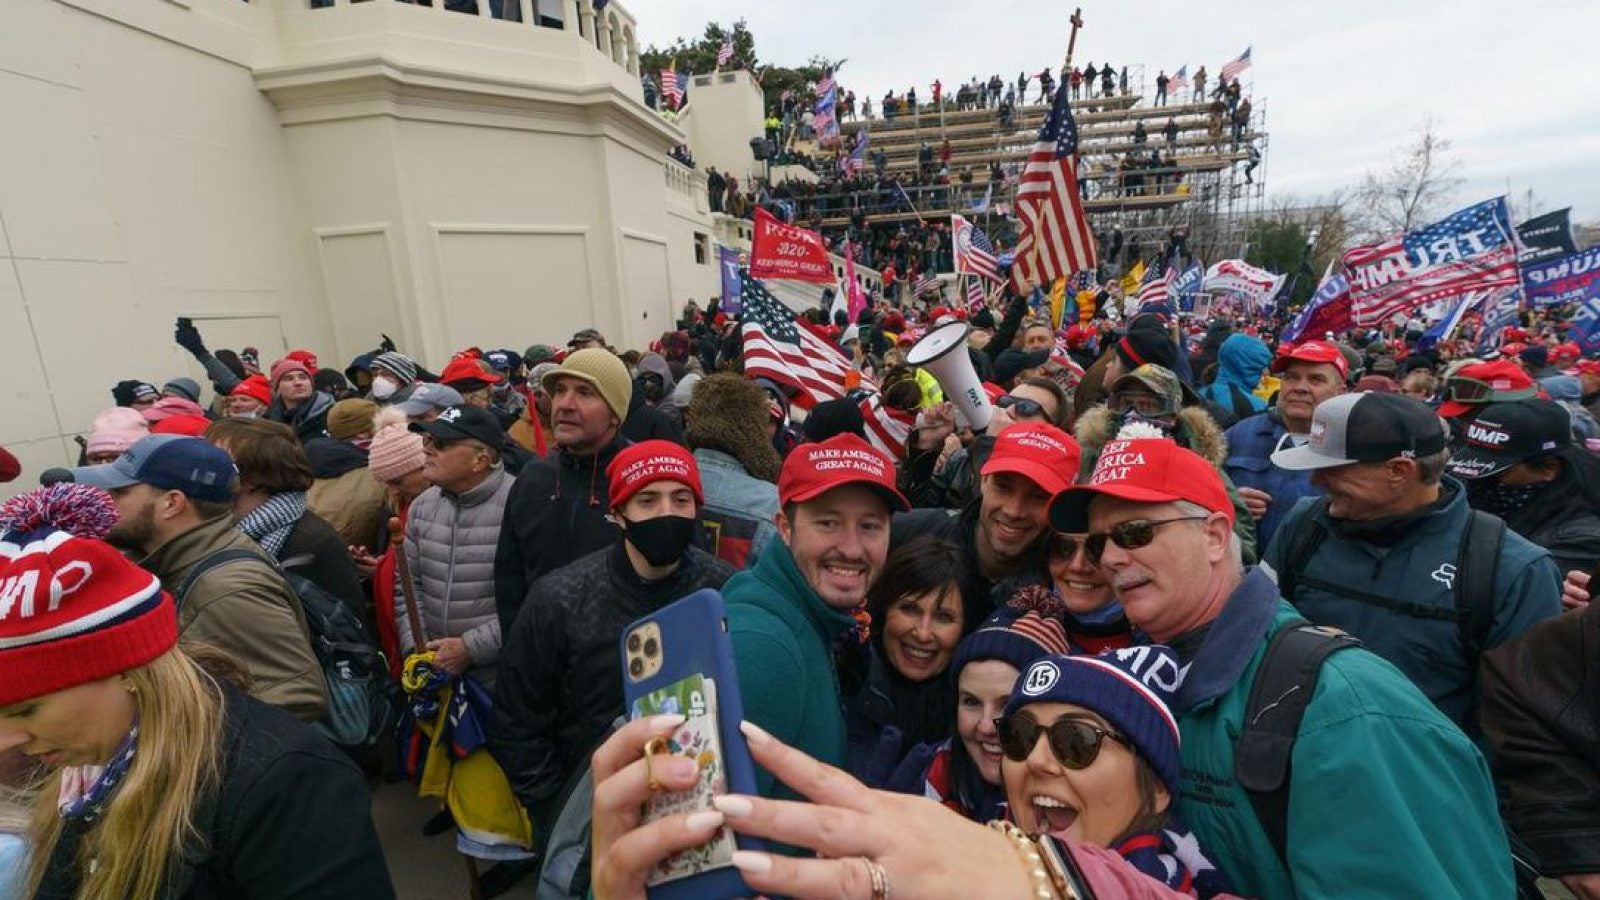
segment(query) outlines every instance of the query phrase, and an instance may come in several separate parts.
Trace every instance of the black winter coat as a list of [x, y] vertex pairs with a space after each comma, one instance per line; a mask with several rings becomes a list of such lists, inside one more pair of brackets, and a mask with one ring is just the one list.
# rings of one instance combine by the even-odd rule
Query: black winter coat
[[605, 474], [606, 467], [629, 442], [620, 435], [593, 457], [577, 457], [561, 449], [550, 457], [530, 463], [517, 476], [509, 493], [494, 566], [495, 600], [503, 634], [509, 634], [531, 584], [541, 576], [579, 558], [614, 543], [619, 530], [609, 519], [609, 482]]
[[[287, 712], [255, 700], [230, 686], [224, 688], [221, 790], [197, 810], [195, 822], [206, 846], [175, 869], [166, 898], [189, 900], [343, 900], [347, 898], [382, 900], [396, 896], [370, 814], [370, 795], [362, 773], [346, 756]], [[78, 894], [78, 868], [74, 861], [84, 831], [67, 827], [55, 847], [36, 900], [70, 900]]]
[[361, 585], [359, 573], [344, 541], [328, 522], [308, 510], [291, 531], [281, 548], [278, 559], [284, 568], [305, 578], [344, 603], [366, 621], [370, 621], [368, 598]]
[[1600, 600], [1579, 611], [1572, 611], [1537, 624], [1523, 634], [1484, 654], [1481, 669], [1482, 698], [1481, 725], [1492, 749], [1494, 776], [1508, 798], [1507, 820], [1515, 834], [1535, 852], [1542, 873], [1548, 876], [1600, 872]]
[[1600, 562], [1600, 517], [1595, 506], [1597, 490], [1587, 484], [1595, 474], [1589, 470], [1579, 474], [1575, 469], [1600, 468], [1586, 450], [1576, 449], [1565, 455], [1563, 473], [1532, 503], [1505, 517], [1507, 526], [1530, 541], [1550, 551], [1562, 573], [1574, 570], [1590, 573]]
[[535, 582], [505, 639], [495, 691], [494, 715], [489, 734], [489, 748], [504, 770], [517, 797], [528, 808], [541, 834], [554, 824], [568, 784], [609, 731], [611, 723], [624, 713], [622, 672], [618, 641], [626, 625], [704, 587], [718, 589], [735, 573], [731, 565], [694, 547], [687, 559], [671, 577], [656, 583], [639, 579], [619, 538], [613, 544], [549, 573]]

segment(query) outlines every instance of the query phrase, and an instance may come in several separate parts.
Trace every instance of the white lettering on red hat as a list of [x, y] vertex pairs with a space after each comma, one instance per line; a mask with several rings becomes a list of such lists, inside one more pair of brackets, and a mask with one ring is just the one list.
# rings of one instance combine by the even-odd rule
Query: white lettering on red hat
[[[40, 569], [30, 569], [11, 576], [0, 582], [0, 622], [9, 617], [13, 608], [17, 608], [18, 616], [24, 618], [33, 616], [36, 612], [35, 599], [39, 592]], [[85, 561], [73, 560], [62, 565], [52, 573], [48, 587], [49, 600], [45, 611], [55, 612], [64, 598], [74, 593], [89, 581], [93, 573], [93, 567]]]
[[886, 470], [882, 460], [877, 454], [867, 450], [853, 449], [823, 448], [819, 447], [808, 452], [808, 458], [816, 472], [840, 470], [851, 470], [858, 471], [876, 478], [883, 478]]
[[1145, 458], [1143, 453], [1135, 449], [1133, 441], [1124, 440], [1108, 442], [1097, 461], [1096, 466], [1089, 483], [1095, 485], [1127, 479], [1131, 468], [1145, 465]]

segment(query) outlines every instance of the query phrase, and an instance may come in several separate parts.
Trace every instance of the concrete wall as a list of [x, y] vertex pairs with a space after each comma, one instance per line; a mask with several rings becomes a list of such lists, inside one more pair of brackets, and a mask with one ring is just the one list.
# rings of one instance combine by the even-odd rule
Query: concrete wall
[[[199, 375], [199, 367], [170, 341], [175, 315], [191, 315], [231, 347], [254, 342], [265, 356], [282, 353], [289, 343], [329, 347], [331, 338], [314, 252], [273, 108], [255, 88], [250, 69], [226, 54], [247, 55], [253, 45], [240, 35], [270, 19], [242, 2], [189, 12], [167, 4], [125, 4], [144, 17], [135, 28], [91, 10], [45, 0], [6, 0], [0, 14], [0, 245], [0, 441], [22, 459], [30, 483], [40, 469], [77, 459], [70, 435], [87, 429], [95, 413], [112, 404], [109, 388], [118, 380], [136, 377], [159, 382], [181, 374]], [[200, 48], [178, 44], [150, 31], [179, 23]]]
[[764, 166], [753, 159], [748, 143], [751, 138], [764, 136], [763, 124], [765, 116], [761, 89], [747, 70], [697, 75], [692, 81], [687, 108], [680, 121], [686, 133], [697, 165], [702, 171], [708, 164], [723, 172], [733, 171], [743, 185], [753, 177], [763, 174]]
[[685, 137], [642, 106], [634, 20], [617, 1], [597, 20], [587, 0], [558, 0], [568, 26], [555, 30], [391, 2], [347, 3], [314, 11], [302, 0], [5, 0], [0, 5], [0, 369], [0, 442], [23, 458], [23, 488], [44, 468], [76, 460], [72, 435], [85, 431], [117, 380], [201, 376], [198, 366], [170, 340], [175, 316], [193, 316], [212, 348], [257, 346], [266, 362], [292, 347], [308, 347], [338, 367], [386, 334], [437, 371], [456, 349], [560, 341], [581, 327], [598, 326], [619, 346], [644, 346], [669, 325], [684, 300], [715, 291], [716, 266], [695, 263], [694, 235], [713, 233], [701, 179], [673, 185], [666, 151]]

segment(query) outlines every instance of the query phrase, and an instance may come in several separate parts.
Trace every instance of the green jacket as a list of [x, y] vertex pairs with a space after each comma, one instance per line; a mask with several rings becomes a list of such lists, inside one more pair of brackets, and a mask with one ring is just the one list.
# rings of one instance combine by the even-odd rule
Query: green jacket
[[1510, 855], [1487, 766], [1475, 745], [1392, 665], [1362, 648], [1334, 653], [1324, 665], [1293, 751], [1287, 828], [1289, 871], [1284, 868], [1233, 773], [1235, 747], [1250, 690], [1271, 635], [1300, 615], [1278, 596], [1275, 583], [1263, 570], [1251, 570], [1213, 624], [1190, 665], [1173, 707], [1181, 722], [1183, 783], [1177, 814], [1192, 827], [1207, 855], [1228, 875], [1237, 894], [1267, 900], [1290, 898], [1423, 897], [1506, 898], [1514, 895]]
[[[824, 762], [841, 767], [845, 766], [846, 733], [833, 654], [833, 643], [856, 623], [849, 613], [830, 608], [805, 581], [783, 541], [771, 541], [753, 568], [738, 572], [724, 584], [723, 593], [746, 718], [787, 743]], [[758, 766], [758, 784], [762, 796], [797, 797]]]

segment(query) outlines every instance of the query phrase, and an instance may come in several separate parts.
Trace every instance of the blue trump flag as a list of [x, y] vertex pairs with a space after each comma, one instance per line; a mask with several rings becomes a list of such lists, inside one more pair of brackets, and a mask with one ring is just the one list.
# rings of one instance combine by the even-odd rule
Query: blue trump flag
[[1205, 269], [1199, 262], [1195, 262], [1190, 267], [1174, 277], [1170, 289], [1170, 293], [1182, 311], [1189, 312], [1193, 310], [1195, 298], [1201, 288], [1204, 279]]
[[1484, 302], [1483, 322], [1478, 338], [1477, 351], [1481, 353], [1492, 351], [1499, 346], [1499, 336], [1505, 328], [1518, 324], [1523, 298], [1520, 288], [1509, 288], [1493, 293]]
[[730, 247], [720, 246], [718, 251], [721, 279], [722, 298], [720, 306], [721, 310], [732, 316], [739, 315], [742, 307], [741, 298], [743, 283], [743, 274], [740, 268], [738, 250]]

